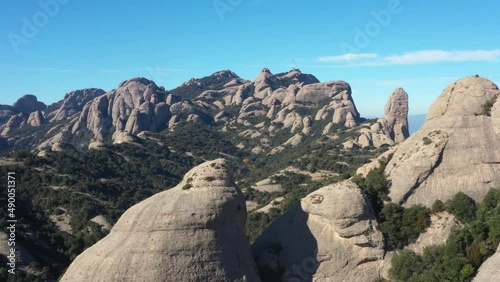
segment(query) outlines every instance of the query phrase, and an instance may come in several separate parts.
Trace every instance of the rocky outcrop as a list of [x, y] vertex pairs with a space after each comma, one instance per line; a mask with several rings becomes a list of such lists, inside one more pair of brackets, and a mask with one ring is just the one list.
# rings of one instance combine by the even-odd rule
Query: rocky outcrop
[[500, 244], [495, 254], [486, 260], [481, 266], [477, 272], [476, 276], [473, 280], [473, 282], [497, 282], [500, 276]]
[[272, 87], [275, 85], [278, 78], [272, 74], [270, 70], [267, 68], [263, 68], [258, 76], [254, 79], [253, 83], [255, 87], [255, 97], [262, 99], [269, 95], [272, 91]]
[[376, 121], [370, 125], [370, 128], [362, 128], [359, 132], [361, 133], [357, 140], [351, 140], [345, 144], [348, 147], [357, 146], [363, 148], [373, 146], [378, 148], [384, 146], [392, 146], [407, 139], [409, 137], [408, 124], [408, 94], [401, 88], [397, 88], [391, 95], [385, 106], [385, 117]]
[[246, 277], [247, 281], [260, 281], [245, 236], [246, 209], [243, 194], [234, 184], [231, 169], [225, 160], [219, 159], [198, 166], [189, 171], [179, 185], [169, 190], [157, 194], [137, 204], [126, 211], [111, 230], [110, 234], [77, 257], [60, 280], [73, 282], [84, 281], [225, 281], [230, 282]]
[[486, 79], [476, 76], [470, 76], [459, 80], [448, 86], [432, 105], [428, 113], [426, 121], [422, 128], [401, 144], [394, 153], [394, 156], [387, 166], [385, 172], [392, 183], [389, 196], [395, 202], [408, 206], [416, 204], [422, 204], [430, 207], [437, 198], [445, 202], [458, 192], [463, 192], [480, 203], [490, 188], [500, 186], [500, 149], [498, 125], [498, 118], [500, 110], [499, 98], [488, 113], [485, 105], [492, 102], [500, 95], [500, 91], [494, 83]]
[[401, 142], [405, 140], [409, 137], [408, 122], [408, 94], [401, 88], [397, 88], [391, 95], [385, 106], [385, 119], [388, 125], [390, 138], [397, 143]]
[[453, 228], [457, 227], [461, 227], [461, 223], [451, 214], [445, 211], [430, 215], [430, 225], [425, 232], [420, 234], [416, 241], [405, 248], [415, 252], [419, 254], [422, 254], [425, 248], [431, 246], [444, 245], [448, 239], [451, 233]]
[[106, 135], [113, 131], [116, 132], [125, 130], [133, 134], [146, 130], [155, 132], [166, 128], [170, 117], [169, 106], [164, 102], [159, 101], [166, 95], [154, 82], [144, 78], [135, 78], [122, 82], [117, 89], [97, 97], [84, 106], [78, 122], [73, 128], [73, 133], [79, 130], [80, 126], [85, 125], [93, 134], [96, 141], [103, 141]]
[[11, 117], [12, 116], [16, 114], [13, 107], [8, 105], [0, 105], [0, 124], [5, 122], [9, 120]]
[[357, 186], [349, 180], [321, 188], [302, 199], [299, 205], [293, 208], [277, 219], [255, 242], [252, 247], [258, 266], [262, 270], [278, 271], [284, 269], [282, 281], [326, 281], [371, 281], [378, 276], [378, 269], [384, 256], [384, 247], [382, 234], [378, 229], [377, 223], [370, 202]]
[[277, 75], [278, 78], [282, 80], [290, 80], [295, 83], [300, 83], [304, 85], [316, 83], [320, 82], [314, 75], [302, 73], [299, 69], [294, 69], [282, 75]]
[[0, 127], [1, 131], [0, 136], [8, 136], [11, 131], [15, 129], [20, 127], [21, 125], [25, 120], [25, 118], [23, 114], [21, 113], [16, 115], [11, 116], [7, 123], [3, 125]]
[[35, 111], [30, 114], [27, 121], [27, 124], [31, 126], [36, 127], [41, 125], [45, 122], [45, 118], [44, 117], [43, 112], [39, 111]]
[[106, 93], [103, 89], [89, 88], [90, 89], [85, 89], [73, 91], [65, 95], [65, 96], [60, 107], [52, 113], [49, 114], [50, 121], [57, 121], [66, 119], [80, 113], [83, 109], [84, 106], [95, 98]]
[[43, 103], [38, 101], [37, 97], [33, 95], [28, 94], [23, 96], [14, 103], [13, 108], [15, 111], [20, 112], [27, 116], [31, 113], [35, 111], [43, 111], [45, 110], [47, 106]]

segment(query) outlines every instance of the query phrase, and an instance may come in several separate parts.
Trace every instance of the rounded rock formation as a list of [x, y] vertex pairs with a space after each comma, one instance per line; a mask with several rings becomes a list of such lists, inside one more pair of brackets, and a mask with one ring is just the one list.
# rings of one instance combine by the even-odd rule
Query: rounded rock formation
[[224, 281], [230, 282], [246, 277], [247, 281], [260, 281], [256, 270], [245, 235], [246, 207], [243, 195], [233, 182], [232, 173], [228, 163], [223, 158], [197, 166], [188, 172], [181, 183], [172, 189], [157, 194], [137, 204], [126, 211], [111, 230], [110, 234], [78, 256], [70, 266], [60, 281], [74, 282], [85, 281]]
[[500, 134], [495, 125], [498, 121], [498, 101], [491, 107], [487, 107], [500, 96], [500, 91], [494, 83], [486, 79], [476, 76], [472, 76], [461, 79], [447, 87], [432, 105], [428, 113], [426, 121], [422, 128], [399, 145], [385, 171], [392, 184], [389, 195], [393, 202], [409, 206], [416, 204], [422, 204], [429, 207], [438, 199], [444, 202], [459, 192], [463, 192], [480, 203], [490, 188], [500, 186]]

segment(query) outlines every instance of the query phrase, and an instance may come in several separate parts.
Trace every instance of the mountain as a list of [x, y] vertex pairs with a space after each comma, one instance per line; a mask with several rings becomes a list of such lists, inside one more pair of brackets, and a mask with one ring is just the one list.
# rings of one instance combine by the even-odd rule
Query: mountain
[[491, 81], [478, 77], [473, 76], [464, 78], [448, 86], [432, 105], [427, 115], [426, 121], [422, 127], [408, 139], [397, 147], [392, 158], [385, 171], [392, 183], [389, 196], [395, 202], [406, 205], [421, 204], [429, 207], [437, 200], [446, 201], [459, 191], [463, 192], [479, 202], [483, 199], [489, 188], [500, 186], [500, 147], [497, 141], [500, 131], [497, 108], [490, 108], [485, 106], [494, 102], [500, 93], [498, 87]]
[[[499, 136], [500, 105], [497, 101], [500, 91], [493, 82], [476, 76], [461, 79], [448, 86], [432, 105], [424, 125], [415, 133], [380, 156], [373, 162], [359, 169], [360, 176], [320, 188], [301, 199], [300, 203], [276, 219], [255, 241], [252, 248], [260, 272], [268, 277], [285, 277], [289, 279], [303, 279], [307, 281], [370, 281], [388, 276], [396, 281], [406, 281], [414, 274], [416, 281], [463, 281], [474, 274], [474, 268], [463, 261], [473, 261], [470, 248], [452, 251], [456, 257], [465, 257], [461, 263], [445, 256], [442, 268], [462, 267], [462, 277], [456, 273], [440, 274], [432, 268], [432, 261], [421, 267], [433, 270], [416, 270], [412, 275], [411, 264], [418, 264], [419, 258], [416, 252], [423, 256], [420, 261], [434, 258], [444, 251], [432, 247], [448, 244], [446, 248], [453, 248], [454, 244], [480, 244], [488, 247], [474, 259], [476, 266], [495, 251], [500, 240], [500, 231], [498, 224], [500, 217], [500, 190], [493, 192], [491, 188], [500, 187], [500, 149], [495, 141]], [[478, 276], [477, 281], [489, 281], [488, 274], [494, 272], [491, 266], [497, 259], [495, 254], [485, 265]], [[393, 101], [403, 100], [408, 97], [398, 89], [391, 97], [386, 108], [386, 113], [405, 111], [392, 111], [391, 103], [399, 104]], [[475, 234], [489, 234], [489, 239], [461, 240], [461, 236], [483, 236]], [[459, 227], [463, 223], [484, 227], [482, 231]], [[414, 255], [416, 259], [402, 258], [397, 253], [402, 250], [406, 254]], [[426, 229], [436, 237], [426, 238]], [[476, 207], [483, 215], [475, 214]], [[397, 260], [403, 261], [398, 269]], [[278, 281], [271, 278], [264, 281]]]
[[[342, 81], [333, 81], [321, 83], [312, 75], [295, 70], [275, 75], [265, 68], [253, 81], [242, 79], [231, 71], [221, 71], [200, 79], [192, 79], [175, 89], [168, 91], [145, 78], [133, 78], [119, 84], [117, 89], [107, 92], [93, 88], [77, 90], [67, 94], [64, 99], [48, 107], [38, 102], [34, 96], [24, 96], [13, 107], [3, 106], [2, 114], [4, 122], [0, 124], [0, 130], [6, 147], [13, 149], [32, 149], [39, 151], [50, 149], [57, 143], [70, 143], [78, 150], [111, 141], [122, 142], [142, 132], [161, 132], [165, 130], [172, 131], [176, 124], [187, 122], [210, 124], [224, 124], [223, 131], [241, 131], [242, 127], [252, 128], [264, 122], [258, 130], [272, 135], [285, 128], [292, 132], [296, 146], [301, 138], [319, 133], [327, 136], [337, 124], [351, 128], [363, 121], [354, 104], [349, 84]], [[392, 139], [398, 142], [407, 137], [407, 132], [401, 137], [395, 137], [391, 129], [406, 119], [407, 110], [402, 115], [389, 120], [387, 125], [382, 125], [368, 133], [364, 140], [353, 140], [353, 144], [363, 147], [374, 145], [378, 147], [384, 144], [393, 145]], [[274, 149], [280, 150], [265, 141], [251, 149], [268, 153]], [[313, 127], [317, 128], [318, 133], [312, 131]]]
[[[358, 167], [368, 162], [394, 144], [394, 129], [406, 122], [404, 116], [394, 119], [396, 111], [404, 113], [408, 106], [404, 99], [390, 99], [387, 119], [365, 120], [357, 111], [349, 84], [344, 81], [319, 82], [314, 76], [294, 70], [277, 75], [265, 68], [252, 81], [241, 78], [230, 71], [220, 71], [206, 77], [190, 80], [175, 89], [167, 90], [144, 78], [134, 78], [124, 81], [111, 91], [93, 88], [71, 91], [60, 101], [48, 106], [41, 105], [34, 97], [20, 99], [31, 101], [23, 114], [17, 106], [2, 106], [0, 149], [4, 152], [0, 157], [0, 169], [4, 172], [15, 171], [23, 177], [18, 183], [19, 214], [27, 224], [18, 226], [18, 240], [24, 251], [19, 254], [19, 280], [29, 281], [42, 277], [57, 278], [73, 259], [109, 233], [110, 229], [128, 208], [153, 195], [174, 187], [192, 167], [222, 157], [231, 161], [235, 170], [234, 179], [243, 192], [248, 211], [245, 231], [252, 243], [272, 221], [298, 203], [302, 197], [324, 185], [334, 183], [352, 176]], [[6, 191], [0, 197], [5, 202]]]
[[[494, 254], [500, 239], [499, 218], [500, 192], [491, 188], [500, 186], [496, 137], [499, 133], [498, 88], [493, 82], [479, 77], [468, 77], [451, 84], [434, 103], [423, 126], [410, 137], [408, 118], [408, 95], [401, 87], [394, 90], [384, 108], [385, 118], [367, 120], [357, 111], [350, 85], [344, 81], [319, 82], [315, 77], [295, 70], [275, 75], [265, 67], [251, 82], [226, 69], [203, 78], [193, 79], [170, 91], [145, 78], [132, 78], [121, 83], [112, 92], [91, 88], [70, 92], [62, 100], [46, 107], [33, 96], [25, 96], [16, 105], [0, 107], [3, 154], [0, 158], [0, 173], [16, 172], [20, 223], [18, 231], [20, 281], [54, 280], [64, 272], [63, 281], [104, 280], [164, 280], [174, 276], [193, 281], [273, 281], [301, 279], [308, 281], [371, 281], [384, 278], [406, 282], [412, 275], [423, 281], [468, 281], [486, 258]], [[8, 251], [1, 248], [0, 260], [7, 262]], [[0, 279], [7, 277], [6, 267], [0, 267]], [[7, 190], [0, 194], [0, 201], [6, 201]], [[481, 273], [489, 273], [489, 263]]]

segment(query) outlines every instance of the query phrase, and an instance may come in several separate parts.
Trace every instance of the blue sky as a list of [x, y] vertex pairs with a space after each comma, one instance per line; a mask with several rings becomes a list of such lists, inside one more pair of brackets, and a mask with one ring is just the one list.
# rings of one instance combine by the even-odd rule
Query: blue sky
[[440, 0], [369, 0], [335, 1], [253, 0], [134, 1], [130, 0], [45, 0], [33, 1], [3, 0], [0, 14], [0, 104], [11, 104], [20, 96], [27, 93], [35, 94], [42, 101], [48, 104], [62, 99], [67, 92], [82, 88], [97, 87], [108, 91], [115, 88], [121, 81], [137, 76], [147, 77], [170, 90], [192, 77], [202, 77], [223, 69], [230, 69], [245, 79], [254, 79], [263, 67], [268, 67], [275, 73], [291, 70], [292, 59], [303, 72], [315, 74], [321, 81], [343, 79], [351, 84], [356, 105], [363, 116], [381, 116], [386, 99], [396, 87], [403, 87], [410, 94], [410, 114], [423, 114], [446, 85], [464, 76], [478, 74], [499, 83], [500, 79], [500, 18], [498, 14], [500, 2], [493, 0]]

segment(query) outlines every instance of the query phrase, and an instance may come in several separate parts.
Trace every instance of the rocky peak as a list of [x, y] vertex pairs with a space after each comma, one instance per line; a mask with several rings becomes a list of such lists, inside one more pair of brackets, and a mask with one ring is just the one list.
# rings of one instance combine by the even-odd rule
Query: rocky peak
[[126, 80], [122, 82], [118, 85], [118, 89], [119, 88], [126, 86], [128, 84], [132, 83], [136, 83], [140, 84], [147, 85], [153, 84], [156, 85], [153, 81], [143, 77], [135, 77], [128, 80]]
[[477, 116], [483, 114], [483, 106], [489, 102], [491, 102], [498, 97], [499, 90], [497, 85], [490, 80], [477, 76], [470, 76], [461, 79], [449, 85], [431, 106], [427, 115], [426, 121], [430, 121], [444, 116], [449, 117]]
[[22, 113], [28, 116], [31, 113], [35, 111], [43, 111], [45, 110], [47, 106], [43, 103], [38, 101], [37, 97], [33, 95], [29, 94], [23, 96], [14, 103], [13, 108], [14, 110]]
[[277, 79], [271, 72], [268, 68], [263, 68], [259, 74], [254, 80], [255, 87], [255, 91], [258, 92], [273, 85]]
[[229, 70], [224, 70], [217, 72], [211, 75], [211, 76], [216, 77], [218, 77], [222, 79], [235, 79], [241, 78], [238, 75], [233, 72]]
[[95, 98], [106, 93], [104, 90], [95, 88], [89, 88], [87, 89], [76, 90], [66, 94], [59, 108], [53, 112], [48, 114], [52, 121], [62, 120], [81, 112], [84, 106]]
[[480, 202], [490, 188], [500, 186], [500, 145], [498, 141], [500, 134], [498, 119], [500, 115], [500, 101], [496, 98], [500, 96], [500, 91], [494, 83], [484, 78], [471, 76], [459, 80], [449, 85], [430, 107], [426, 121], [420, 130], [399, 145], [395, 151], [392, 159], [387, 166], [385, 171], [392, 184], [389, 195], [393, 201], [408, 206], [415, 204], [422, 204], [430, 207], [437, 198], [444, 202], [460, 191]]
[[[243, 194], [234, 183], [230, 164], [222, 159], [201, 164], [188, 172], [180, 184], [173, 188], [155, 195], [137, 204], [126, 211], [111, 230], [110, 234], [85, 251], [74, 260], [60, 281], [164, 281], [173, 277], [180, 281], [223, 281], [232, 282], [245, 277], [249, 281], [260, 281], [254, 263], [245, 235], [246, 208]], [[144, 250], [148, 250], [148, 255], [144, 257]]]
[[408, 94], [401, 88], [397, 88], [391, 95], [389, 99], [385, 105], [385, 120], [387, 121], [389, 132], [390, 138], [397, 143], [404, 141], [405, 139], [409, 137], [408, 122]]
[[302, 73], [299, 69], [294, 69], [280, 76], [278, 76], [278, 78], [283, 79], [289, 79], [294, 82], [297, 83], [302, 83], [305, 85], [309, 84], [318, 83], [320, 82], [314, 75], [310, 74], [306, 74]]

